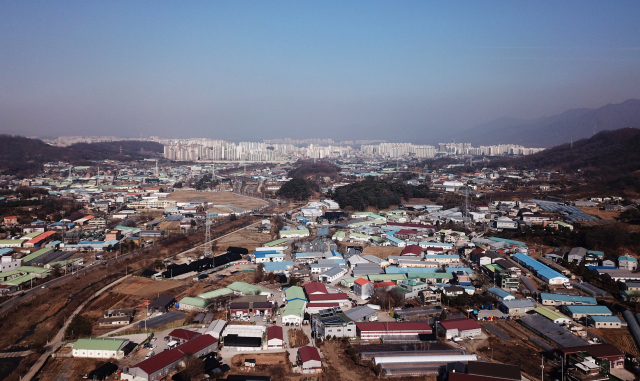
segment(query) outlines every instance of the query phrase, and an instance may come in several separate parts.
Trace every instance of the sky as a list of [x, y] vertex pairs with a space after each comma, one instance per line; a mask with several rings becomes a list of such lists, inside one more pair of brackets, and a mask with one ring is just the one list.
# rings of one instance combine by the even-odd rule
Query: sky
[[436, 143], [454, 133], [502, 117], [533, 119], [580, 107], [594, 108], [640, 96], [640, 2], [634, 1], [293, 1], [289, 2], [267, 1], [33, 1], [0, 1], [0, 133], [47, 137], [71, 135], [159, 136], [169, 138], [205, 137], [214, 139], [259, 141], [271, 138], [385, 139], [389, 141]]

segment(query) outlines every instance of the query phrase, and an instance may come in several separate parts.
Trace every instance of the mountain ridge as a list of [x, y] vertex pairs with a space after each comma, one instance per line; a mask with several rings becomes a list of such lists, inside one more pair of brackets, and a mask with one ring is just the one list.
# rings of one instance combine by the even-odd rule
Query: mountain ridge
[[470, 142], [474, 145], [519, 144], [528, 147], [536, 147], [547, 148], [592, 136], [596, 132], [606, 130], [614, 130], [627, 127], [640, 127], [640, 99], [629, 99], [617, 104], [610, 103], [596, 109], [582, 108], [571, 109], [559, 114], [528, 121], [515, 118], [500, 118], [474, 127], [460, 134], [456, 140]]

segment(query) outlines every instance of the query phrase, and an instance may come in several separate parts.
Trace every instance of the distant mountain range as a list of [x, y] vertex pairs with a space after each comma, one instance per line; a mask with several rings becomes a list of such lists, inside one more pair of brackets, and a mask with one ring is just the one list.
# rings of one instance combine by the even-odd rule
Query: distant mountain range
[[163, 150], [163, 145], [155, 142], [143, 141], [124, 141], [93, 143], [79, 143], [66, 147], [58, 147], [49, 145], [38, 139], [34, 139], [18, 136], [0, 135], [0, 173], [7, 174], [33, 174], [39, 172], [45, 163], [62, 161], [71, 163], [75, 165], [89, 163], [94, 160], [104, 160], [109, 159], [127, 161], [155, 157], [160, 157]]
[[556, 146], [532, 155], [511, 158], [505, 157], [492, 160], [491, 167], [513, 167], [519, 169], [536, 169], [544, 171], [564, 171], [568, 173], [575, 173], [580, 170], [584, 179], [590, 186], [602, 190], [606, 189], [617, 194], [621, 191], [637, 196], [640, 192], [640, 128], [624, 128], [612, 131], [601, 131], [592, 137]]
[[474, 146], [500, 144], [518, 144], [528, 147], [541, 147], [546, 148], [590, 137], [596, 133], [605, 130], [614, 130], [627, 127], [640, 127], [640, 100], [630, 99], [619, 104], [609, 104], [596, 109], [581, 108], [569, 110], [560, 114], [531, 121], [513, 118], [501, 118], [478, 126], [458, 134], [456, 141], [471, 142]]

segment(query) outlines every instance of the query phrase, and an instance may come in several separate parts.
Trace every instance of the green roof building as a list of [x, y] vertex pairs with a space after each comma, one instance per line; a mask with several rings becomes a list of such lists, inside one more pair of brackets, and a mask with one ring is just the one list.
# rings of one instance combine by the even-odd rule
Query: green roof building
[[234, 282], [226, 287], [230, 289], [237, 293], [240, 293], [244, 295], [269, 295], [273, 293], [271, 291], [254, 285], [243, 282]]
[[124, 357], [124, 353], [123, 349], [128, 342], [128, 340], [122, 339], [96, 338], [85, 338], [83, 339], [79, 339], [74, 345], [72, 351], [74, 357], [85, 358], [99, 358], [104, 359], [111, 358], [120, 359]]
[[289, 323], [294, 323], [301, 324], [304, 316], [304, 309], [306, 305], [306, 301], [298, 300], [295, 300], [288, 302], [286, 307], [282, 314], [282, 324]]
[[220, 289], [211, 291], [198, 295], [198, 297], [207, 300], [211, 300], [219, 298], [225, 296], [233, 294], [234, 291], [228, 288], [222, 288]]
[[296, 286], [292, 286], [285, 290], [286, 299], [288, 302], [298, 300], [303, 301], [307, 301], [304, 291], [302, 287]]
[[178, 309], [182, 310], [193, 311], [203, 311], [208, 307], [208, 303], [205, 299], [197, 297], [184, 297], [177, 303]]
[[286, 238], [282, 238], [282, 239], [275, 240], [264, 244], [263, 246], [268, 247], [282, 246], [287, 244], [287, 240]]

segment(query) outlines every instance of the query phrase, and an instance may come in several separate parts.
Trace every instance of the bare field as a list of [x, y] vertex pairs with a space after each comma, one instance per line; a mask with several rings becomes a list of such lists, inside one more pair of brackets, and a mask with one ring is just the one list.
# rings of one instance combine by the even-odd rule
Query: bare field
[[601, 210], [597, 207], [581, 207], [578, 209], [580, 209], [587, 214], [598, 217], [599, 218], [605, 220], [615, 220], [620, 217], [620, 212], [616, 211], [609, 211]]
[[261, 246], [265, 243], [272, 241], [271, 235], [245, 229], [225, 237], [217, 241], [218, 250], [225, 250], [229, 246], [243, 247], [248, 249], [250, 253], [257, 247]]
[[244, 366], [244, 361], [247, 359], [256, 359], [256, 367], [265, 366], [270, 366], [280, 364], [285, 365], [287, 357], [287, 352], [281, 352], [279, 353], [269, 353], [251, 354], [253, 353], [235, 355], [232, 359], [232, 366], [240, 368]]
[[188, 282], [184, 280], [166, 280], [158, 281], [145, 278], [135, 277], [127, 280], [116, 286], [112, 291], [115, 292], [128, 295], [134, 295], [143, 297], [156, 298], [158, 293], [162, 293], [168, 290], [178, 287], [186, 285]]
[[250, 210], [268, 204], [263, 201], [241, 196], [231, 192], [200, 192], [188, 190], [177, 190], [170, 195], [167, 199], [170, 200], [174, 200], [180, 202], [208, 202], [220, 205], [229, 205], [241, 208], [246, 210]]
[[390, 256], [399, 256], [402, 252], [403, 248], [398, 247], [384, 246], [369, 246], [364, 249], [362, 255], [372, 255], [379, 258], [384, 259]]
[[632, 354], [637, 357], [640, 357], [640, 352], [637, 347], [630, 333], [627, 329], [588, 329], [592, 332], [601, 337], [625, 351]]

